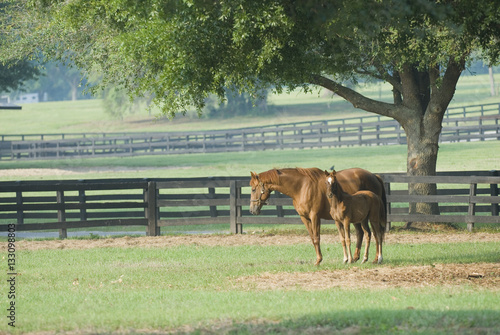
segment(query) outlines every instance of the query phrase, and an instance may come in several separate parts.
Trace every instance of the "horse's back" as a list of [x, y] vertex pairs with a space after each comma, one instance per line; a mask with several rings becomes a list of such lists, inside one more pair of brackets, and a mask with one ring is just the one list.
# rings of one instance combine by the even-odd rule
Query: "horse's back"
[[384, 192], [384, 188], [383, 184], [377, 175], [374, 174], [367, 170], [359, 168], [352, 168], [343, 170], [337, 172], [336, 176], [345, 192], [353, 194], [361, 190], [367, 190], [371, 191], [381, 197]]

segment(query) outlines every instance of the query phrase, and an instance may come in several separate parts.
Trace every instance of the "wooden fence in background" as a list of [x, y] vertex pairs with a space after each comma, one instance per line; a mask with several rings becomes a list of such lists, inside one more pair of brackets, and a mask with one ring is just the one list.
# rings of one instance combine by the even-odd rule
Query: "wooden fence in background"
[[[249, 177], [217, 177], [213, 178], [162, 179], [147, 180], [143, 179], [0, 182], [0, 226], [3, 231], [8, 231], [10, 225], [15, 225], [16, 231], [30, 231], [59, 229], [61, 239], [67, 236], [67, 229], [112, 226], [144, 226], [148, 235], [159, 235], [161, 227], [183, 225], [227, 224], [231, 233], [242, 233], [244, 224], [302, 224], [293, 207], [291, 199], [281, 194], [273, 194], [260, 216], [251, 216], [249, 212]], [[498, 186], [500, 179], [498, 171], [477, 171], [425, 177], [410, 177], [400, 174], [383, 174], [388, 202], [388, 222], [442, 222], [467, 223], [469, 231], [473, 229], [475, 223], [500, 224]], [[408, 184], [414, 182], [437, 183], [439, 193], [434, 196], [422, 196], [408, 195]], [[414, 202], [431, 202], [439, 204], [441, 215], [408, 214], [409, 204]], [[323, 221], [324, 225], [334, 221]]]
[[[0, 135], [0, 160], [78, 158], [116, 156], [155, 155], [249, 151], [276, 150], [295, 148], [326, 148], [359, 145], [381, 145], [406, 144], [406, 137], [403, 129], [395, 120], [375, 115], [362, 117], [283, 124], [261, 127], [209, 131], [175, 132], [85, 134]], [[444, 117], [440, 142], [500, 140], [500, 103], [492, 104], [471, 106], [449, 109]]]

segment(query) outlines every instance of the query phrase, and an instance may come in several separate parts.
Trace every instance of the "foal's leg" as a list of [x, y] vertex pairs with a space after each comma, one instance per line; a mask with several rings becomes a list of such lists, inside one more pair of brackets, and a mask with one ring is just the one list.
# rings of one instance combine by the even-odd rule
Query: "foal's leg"
[[365, 252], [363, 257], [362, 264], [366, 262], [368, 260], [369, 250], [371, 239], [371, 231], [368, 224], [368, 218], [366, 218], [362, 221], [361, 226], [364, 232], [364, 236], [366, 237], [365, 246]]
[[316, 215], [311, 215], [310, 218], [304, 217], [306, 216], [301, 216], [301, 219], [306, 227], [308, 231], [314, 247], [316, 252], [317, 258], [315, 264], [317, 267], [322, 260], [322, 255], [320, 247], [320, 220]]
[[343, 250], [344, 256], [343, 262], [346, 263], [348, 259], [347, 248], [346, 250], [345, 232], [344, 228], [343, 223], [338, 221], [339, 220], [335, 220], [335, 223], [337, 227], [339, 235]]
[[372, 262], [375, 264], [381, 264], [383, 259], [382, 254], [382, 236], [381, 229], [383, 229], [381, 225], [378, 217], [371, 216], [370, 218], [370, 222], [373, 230], [374, 230], [374, 234], [376, 241], [376, 256], [374, 261]]
[[351, 245], [350, 236], [350, 219], [348, 218], [344, 218], [344, 222], [343, 223], [345, 232], [345, 236], [346, 242], [345, 240], [347, 252], [347, 261], [344, 255], [344, 263], [348, 262], [349, 263], [353, 263], [353, 258], [351, 252], [350, 243]]
[[359, 260], [360, 256], [361, 248], [363, 240], [363, 230], [360, 224], [358, 223], [354, 224], [354, 228], [355, 226], [357, 240], [356, 241], [356, 249], [355, 249], [353, 261], [355, 262], [355, 261]]

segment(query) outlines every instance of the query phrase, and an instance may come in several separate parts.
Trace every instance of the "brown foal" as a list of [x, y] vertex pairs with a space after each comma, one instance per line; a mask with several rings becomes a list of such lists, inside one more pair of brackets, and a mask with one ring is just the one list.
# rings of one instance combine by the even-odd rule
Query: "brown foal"
[[330, 200], [330, 212], [332, 217], [336, 221], [344, 252], [344, 263], [348, 262], [352, 264], [353, 260], [350, 247], [350, 223], [360, 223], [365, 235], [366, 240], [365, 245], [365, 251], [362, 263], [367, 262], [371, 235], [367, 222], [369, 219], [376, 241], [376, 257], [374, 263], [381, 263], [383, 259], [382, 252], [382, 244], [386, 226], [385, 211], [385, 207], [379, 196], [372, 192], [364, 190], [351, 194], [344, 192], [342, 186], [338, 181], [336, 170], [329, 173], [325, 171], [327, 186], [327, 195]]

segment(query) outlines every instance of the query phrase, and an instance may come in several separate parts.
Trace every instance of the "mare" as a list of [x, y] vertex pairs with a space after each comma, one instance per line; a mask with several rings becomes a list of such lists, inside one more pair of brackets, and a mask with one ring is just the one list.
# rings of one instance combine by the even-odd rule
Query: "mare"
[[344, 251], [344, 263], [353, 261], [350, 245], [350, 223], [360, 223], [366, 236], [365, 251], [362, 263], [367, 262], [371, 235], [370, 230], [366, 222], [368, 217], [376, 240], [376, 255], [374, 263], [381, 263], [383, 258], [382, 255], [382, 244], [386, 225], [385, 214], [385, 208], [381, 198], [371, 191], [363, 190], [355, 193], [351, 195], [343, 191], [342, 187], [338, 181], [335, 170], [329, 174], [326, 172], [328, 189], [327, 196], [330, 200], [331, 207], [330, 212], [334, 220], [340, 223], [339, 233]]
[[[315, 265], [319, 265], [323, 258], [320, 247], [320, 219], [333, 220], [330, 211], [330, 203], [326, 195], [325, 171], [315, 168], [285, 168], [283, 169], [274, 169], [258, 174], [251, 172], [251, 178], [250, 183], [251, 189], [250, 212], [255, 215], [260, 214], [261, 209], [269, 197], [272, 191], [280, 192], [292, 198], [294, 207], [308, 231], [316, 252], [316, 260]], [[360, 190], [370, 190], [379, 196], [385, 205], [386, 199], [383, 181], [380, 177], [366, 170], [358, 168], [344, 169], [337, 172], [337, 179], [345, 191], [352, 194]], [[361, 245], [363, 237], [363, 232], [359, 224], [355, 224], [357, 239], [356, 250], [353, 260], [355, 261], [359, 259]], [[339, 223], [335, 222], [338, 228], [340, 229]]]

